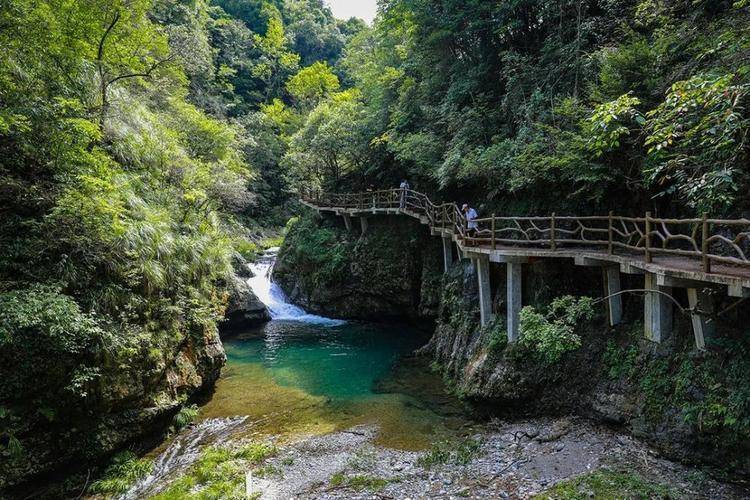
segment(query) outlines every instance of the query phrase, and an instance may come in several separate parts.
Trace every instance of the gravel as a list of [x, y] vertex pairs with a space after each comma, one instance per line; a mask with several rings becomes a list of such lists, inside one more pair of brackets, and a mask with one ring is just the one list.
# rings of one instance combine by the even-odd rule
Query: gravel
[[[694, 469], [660, 458], [645, 443], [578, 418], [562, 418], [507, 422], [494, 421], [469, 436], [483, 443], [480, 450], [468, 464], [445, 464], [426, 468], [418, 463], [423, 453], [382, 448], [373, 444], [378, 430], [373, 427], [357, 427], [341, 432], [307, 438], [284, 447], [270, 462], [282, 472], [259, 483], [263, 500], [298, 498], [327, 500], [332, 499], [506, 498], [511, 499], [528, 498], [549, 488], [560, 482], [604, 467], [638, 473], [646, 478], [678, 489], [682, 498], [747, 498], [748, 491], [735, 486], [718, 482]], [[380, 480], [374, 487], [351, 484], [346, 480], [332, 485], [331, 478], [336, 475]]]

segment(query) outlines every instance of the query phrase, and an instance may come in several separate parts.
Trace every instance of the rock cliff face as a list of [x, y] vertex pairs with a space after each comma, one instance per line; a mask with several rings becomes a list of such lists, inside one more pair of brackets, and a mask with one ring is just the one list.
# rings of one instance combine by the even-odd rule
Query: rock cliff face
[[[160, 338], [145, 334], [138, 337], [128, 349], [127, 359], [118, 355], [116, 359], [99, 359], [94, 362], [98, 368], [98, 375], [90, 387], [84, 400], [75, 406], [63, 405], [58, 408], [34, 408], [33, 401], [10, 402], [17, 411], [24, 411], [27, 417], [16, 434], [23, 444], [18, 453], [3, 453], [0, 462], [0, 493], [7, 487], [11, 493], [14, 485], [24, 483], [33, 489], [34, 477], [65, 469], [76, 470], [88, 463], [94, 463], [142, 437], [163, 431], [169, 424], [173, 416], [186, 401], [199, 392], [212, 386], [219, 376], [226, 359], [223, 347], [215, 329], [207, 328], [202, 331], [187, 332], [179, 338]], [[65, 401], [65, 394], [61, 392], [61, 401]]]
[[358, 224], [349, 233], [339, 218], [330, 217], [323, 219], [307, 216], [292, 226], [280, 251], [274, 271], [274, 278], [285, 291], [292, 301], [317, 314], [347, 319], [365, 319], [374, 320], [431, 318], [435, 315], [439, 297], [436, 292], [439, 288], [442, 260], [439, 242], [428, 236], [421, 224], [406, 218], [380, 217], [368, 217], [369, 230], [363, 235]]
[[[24, 496], [33, 491], [34, 478], [60, 470], [77, 470], [86, 464], [101, 463], [102, 458], [145, 437], [162, 433], [170, 424], [172, 418], [187, 401], [202, 392], [210, 389], [219, 377], [226, 358], [217, 329], [211, 325], [199, 326], [186, 321], [176, 325], [172, 332], [151, 332], [137, 330], [123, 334], [104, 355], [86, 359], [88, 366], [95, 367], [95, 373], [85, 382], [86, 394], [83, 399], [67, 401], [67, 382], [53, 377], [37, 381], [38, 389], [61, 395], [58, 407], [37, 404], [33, 399], [14, 395], [3, 395], [0, 411], [0, 423], [3, 423], [3, 408], [6, 404], [18, 415], [25, 416], [14, 422], [13, 436], [23, 444], [14, 454], [3, 441], [4, 433], [0, 428], [0, 498], [6, 490], [13, 496], [22, 491]], [[236, 274], [230, 277], [226, 286], [228, 296], [227, 319], [222, 328], [243, 326], [269, 320], [268, 310], [255, 296], [247, 283], [251, 271], [244, 260], [237, 256], [234, 261]], [[45, 354], [29, 350], [18, 354], [32, 362], [46, 362]], [[59, 368], [69, 363], [73, 366], [88, 356], [82, 351], [80, 359], [61, 360]]]
[[[523, 342], [509, 346], [505, 340], [505, 317], [499, 314], [492, 325], [482, 328], [478, 323], [476, 276], [470, 262], [455, 265], [446, 279], [435, 334], [420, 352], [431, 357], [457, 393], [492, 413], [506, 416], [575, 414], [627, 429], [634, 435], [652, 443], [668, 457], [688, 462], [714, 464], [747, 476], [750, 472], [747, 452], [750, 447], [748, 421], [750, 411], [746, 381], [750, 379], [750, 365], [742, 353], [747, 352], [746, 333], [730, 326], [736, 321], [724, 322], [711, 351], [704, 353], [695, 351], [689, 317], [677, 316], [673, 336], [660, 346], [642, 339], [642, 299], [631, 295], [625, 300], [626, 320], [623, 325], [611, 329], [607, 323], [604, 303], [600, 303], [598, 318], [577, 326], [576, 333], [582, 338], [581, 347], [563, 356], [558, 362], [551, 364], [540, 359]], [[524, 280], [524, 304], [544, 306], [556, 295], [595, 295], [602, 284], [596, 272], [560, 262], [542, 262], [526, 266]], [[499, 284], [494, 304], [497, 311], [504, 311], [504, 284], [502, 267], [492, 281]], [[624, 288], [640, 288], [636, 278], [624, 277]]]
[[[582, 345], [552, 364], [539, 358], [527, 344], [507, 345], [505, 330], [505, 271], [502, 265], [492, 265], [495, 321], [482, 329], [479, 324], [476, 274], [470, 261], [457, 262], [447, 276], [442, 277], [442, 256], [438, 238], [430, 238], [424, 229], [404, 217], [370, 222], [370, 233], [361, 237], [358, 230], [348, 234], [338, 220], [307, 218], [298, 223], [282, 249], [276, 275], [293, 300], [320, 313], [338, 316], [376, 319], [399, 316], [432, 318], [436, 323], [435, 334], [420, 353], [429, 357], [458, 394], [491, 413], [508, 416], [577, 414], [626, 429], [657, 446], [667, 456], [689, 462], [713, 463], [746, 474], [750, 471], [748, 452], [750, 448], [750, 395], [746, 386], [750, 376], [747, 333], [734, 325], [748, 324], [748, 312], [736, 310], [720, 322], [719, 334], [707, 353], [695, 352], [688, 316], [676, 317], [674, 336], [660, 346], [644, 341], [642, 333], [642, 298], [636, 295], [624, 296], [625, 323], [617, 328], [608, 327], [604, 302], [597, 304], [595, 320], [579, 324], [576, 329]], [[602, 296], [601, 269], [576, 267], [569, 261], [541, 261], [524, 267], [524, 304], [542, 309], [557, 296]], [[623, 288], [642, 289], [642, 277], [622, 275]], [[678, 291], [677, 300], [687, 301]]]

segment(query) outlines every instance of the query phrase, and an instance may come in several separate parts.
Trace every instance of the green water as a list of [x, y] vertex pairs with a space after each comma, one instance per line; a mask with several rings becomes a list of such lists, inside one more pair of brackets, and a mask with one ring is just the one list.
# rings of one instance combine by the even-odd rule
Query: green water
[[467, 425], [466, 409], [446, 391], [441, 380], [422, 363], [408, 356], [428, 340], [424, 333], [404, 326], [378, 326], [356, 323], [332, 327], [289, 321], [272, 321], [259, 329], [242, 332], [224, 341], [228, 362], [211, 400], [200, 412], [204, 418], [248, 415], [247, 433], [253, 435], [272, 435], [282, 439], [330, 432], [364, 424], [377, 426], [379, 444], [405, 449], [421, 449], [438, 439]]

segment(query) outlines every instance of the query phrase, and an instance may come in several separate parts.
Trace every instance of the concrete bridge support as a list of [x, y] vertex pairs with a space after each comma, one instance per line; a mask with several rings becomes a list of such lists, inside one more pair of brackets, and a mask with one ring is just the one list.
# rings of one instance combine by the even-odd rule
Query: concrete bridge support
[[623, 308], [621, 295], [614, 295], [621, 292], [620, 275], [620, 271], [619, 266], [607, 266], [605, 269], [606, 291], [608, 296], [608, 309], [610, 326], [614, 326], [620, 324], [622, 321]]
[[600, 259], [593, 259], [581, 256], [574, 257], [575, 264], [579, 266], [601, 267], [603, 270], [604, 285], [607, 298], [609, 322], [612, 327], [622, 322], [623, 307], [622, 306], [622, 296], [617, 294], [621, 293], [620, 272], [620, 266]]
[[472, 258], [476, 267], [478, 280], [481, 325], [485, 326], [492, 320], [492, 297], [490, 279], [490, 265], [489, 256], [484, 254], [478, 254]]
[[645, 285], [644, 287], [647, 291], [644, 298], [644, 329], [645, 337], [653, 342], [660, 343], [664, 340], [671, 334], [673, 321], [673, 303], [669, 296], [672, 296], [673, 292], [672, 287], [659, 285], [655, 274], [646, 272], [645, 277]]
[[443, 252], [444, 262], [444, 270], [447, 274], [453, 262], [452, 245], [452, 238], [443, 236], [442, 239]]
[[713, 308], [709, 295], [702, 288], [687, 288], [689, 306], [691, 309], [700, 311], [705, 314], [691, 313], [692, 325], [697, 349], [701, 350], [705, 350], [706, 345], [705, 341], [714, 335], [715, 331], [715, 326], [714, 321], [709, 318], [705, 313], [711, 313]]
[[514, 262], [507, 262], [507, 334], [509, 343], [516, 342], [520, 336], [520, 313], [522, 306], [522, 264]]
[[361, 228], [361, 232], [362, 234], [366, 234], [368, 230], [369, 227], [368, 218], [364, 216], [360, 216], [359, 219]]
[[695, 341], [696, 348], [700, 350], [705, 350], [705, 341], [715, 333], [715, 324], [708, 315], [713, 312], [713, 305], [710, 294], [706, 290], [706, 284], [695, 280], [675, 278], [661, 274], [658, 274], [656, 279], [657, 285], [675, 288], [685, 288], [687, 291], [689, 306], [694, 312], [691, 313], [691, 319]]
[[351, 216], [343, 213], [342, 217], [343, 217], [346, 229], [350, 232], [352, 231], [352, 225]]

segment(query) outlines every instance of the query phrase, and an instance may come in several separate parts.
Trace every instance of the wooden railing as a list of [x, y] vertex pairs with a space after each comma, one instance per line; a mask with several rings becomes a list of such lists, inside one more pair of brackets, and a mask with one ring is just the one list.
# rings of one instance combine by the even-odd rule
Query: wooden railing
[[710, 218], [674, 219], [653, 217], [649, 212], [643, 217], [618, 216], [612, 213], [605, 216], [566, 216], [514, 217], [492, 216], [474, 220], [478, 226], [477, 231], [470, 236], [464, 214], [455, 203], [434, 204], [425, 194], [410, 190], [392, 189], [359, 193], [335, 194], [310, 191], [302, 194], [302, 199], [318, 207], [367, 210], [376, 209], [401, 209], [427, 217], [430, 226], [456, 234], [467, 244], [493, 247], [509, 246], [549, 248], [554, 251], [562, 247], [575, 247], [605, 251], [610, 255], [618, 253], [639, 254], [650, 264], [655, 256], [664, 255], [699, 260], [703, 271], [710, 274], [712, 262], [750, 268], [750, 219], [727, 220]]

